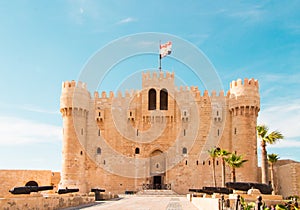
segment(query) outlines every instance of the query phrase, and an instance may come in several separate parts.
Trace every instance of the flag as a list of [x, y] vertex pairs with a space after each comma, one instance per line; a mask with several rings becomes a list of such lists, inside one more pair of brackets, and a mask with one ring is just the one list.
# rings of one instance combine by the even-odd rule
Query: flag
[[160, 58], [162, 58], [166, 56], [171, 54], [171, 52], [172, 42], [170, 41], [164, 44], [160, 45]]

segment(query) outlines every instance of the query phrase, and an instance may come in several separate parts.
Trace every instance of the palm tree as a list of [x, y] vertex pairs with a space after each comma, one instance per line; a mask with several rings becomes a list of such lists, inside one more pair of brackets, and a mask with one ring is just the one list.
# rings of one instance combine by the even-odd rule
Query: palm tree
[[256, 128], [258, 135], [261, 140], [261, 165], [262, 179], [262, 183], [267, 184], [268, 184], [268, 167], [267, 152], [266, 148], [267, 144], [273, 144], [277, 142], [279, 140], [284, 138], [284, 136], [278, 131], [272, 131], [272, 132], [268, 134], [268, 132], [269, 128], [267, 126], [263, 125], [260, 125], [256, 127]]
[[223, 149], [220, 149], [217, 154], [217, 156], [221, 158], [222, 162], [222, 187], [225, 187], [225, 159], [227, 156], [231, 154], [231, 153]]
[[232, 181], [235, 182], [236, 182], [236, 178], [235, 169], [238, 168], [242, 167], [244, 163], [248, 161], [249, 160], [244, 160], [242, 155], [237, 155], [233, 153], [232, 153], [226, 158], [224, 158], [227, 164], [231, 167]]
[[279, 158], [280, 157], [276, 154], [272, 153], [273, 154], [268, 154], [268, 162], [270, 163], [271, 169], [271, 181], [273, 190], [275, 193], [275, 189], [274, 176], [274, 169], [273, 167], [275, 163], [276, 163]]
[[208, 150], [208, 152], [210, 156], [211, 160], [212, 158], [213, 175], [213, 179], [214, 187], [218, 186], [217, 185], [216, 182], [215, 167], [215, 160], [217, 156], [217, 154], [219, 150], [219, 148], [213, 148], [210, 150]]

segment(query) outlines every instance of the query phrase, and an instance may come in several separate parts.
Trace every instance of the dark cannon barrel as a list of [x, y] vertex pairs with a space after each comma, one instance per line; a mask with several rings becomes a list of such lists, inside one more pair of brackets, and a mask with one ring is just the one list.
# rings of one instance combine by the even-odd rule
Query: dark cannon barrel
[[190, 192], [202, 193], [213, 194], [208, 191], [206, 191], [202, 189], [189, 189], [189, 193]]
[[49, 190], [53, 190], [54, 187], [52, 186], [40, 186], [39, 188], [38, 186], [38, 191], [44, 191]]
[[53, 190], [53, 186], [40, 186], [42, 187], [34, 186], [24, 186], [22, 187], [14, 187], [13, 189], [9, 190], [10, 193], [15, 194], [30, 194], [32, 192], [36, 192], [48, 190]]
[[226, 185], [227, 188], [236, 190], [247, 191], [252, 188], [260, 190], [261, 193], [264, 194], [271, 194], [272, 192], [272, 187], [269, 185], [260, 183], [242, 182], [227, 182]]
[[91, 192], [105, 192], [105, 189], [93, 188], [92, 187]]
[[65, 189], [59, 189], [57, 193], [60, 194], [64, 194], [76, 192], [79, 192], [79, 189], [77, 188], [72, 188], [74, 189], [70, 188], [71, 189], [67, 188]]
[[189, 189], [190, 192], [204, 193], [209, 194], [218, 193], [225, 194], [229, 194], [233, 193], [233, 190], [231, 189], [220, 187], [204, 187], [201, 189]]
[[212, 193], [218, 193], [225, 194], [229, 194], [233, 193], [233, 190], [231, 189], [226, 188], [222, 187], [203, 187], [203, 190], [208, 191]]

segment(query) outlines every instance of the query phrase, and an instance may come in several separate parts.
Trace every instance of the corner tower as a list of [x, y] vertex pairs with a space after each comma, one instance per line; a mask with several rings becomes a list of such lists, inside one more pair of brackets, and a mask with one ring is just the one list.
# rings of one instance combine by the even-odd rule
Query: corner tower
[[60, 99], [60, 111], [62, 115], [63, 123], [63, 132], [62, 169], [61, 180], [59, 188], [79, 188], [80, 192], [86, 192], [85, 173], [86, 152], [87, 122], [89, 107], [90, 95], [84, 83], [72, 81], [70, 82], [67, 81], [62, 83], [62, 91]]
[[243, 155], [243, 157], [249, 161], [245, 163], [245, 166], [237, 170], [237, 178], [243, 174], [245, 181], [258, 182], [257, 161], [257, 140], [256, 129], [258, 113], [260, 109], [260, 104], [259, 85], [257, 80], [251, 79], [244, 79], [244, 83], [240, 78], [236, 81], [231, 82], [230, 87], [229, 106], [231, 122], [231, 143], [232, 151], [238, 153], [238, 155]]

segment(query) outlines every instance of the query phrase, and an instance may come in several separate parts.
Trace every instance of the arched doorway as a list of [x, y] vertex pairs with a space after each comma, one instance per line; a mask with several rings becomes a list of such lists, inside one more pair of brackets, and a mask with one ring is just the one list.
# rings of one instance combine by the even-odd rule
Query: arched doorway
[[160, 150], [155, 150], [151, 153], [150, 158], [150, 174], [152, 178], [152, 182], [151, 183], [153, 189], [162, 189], [164, 188], [165, 180], [165, 173], [166, 163], [166, 159], [162, 151]]

